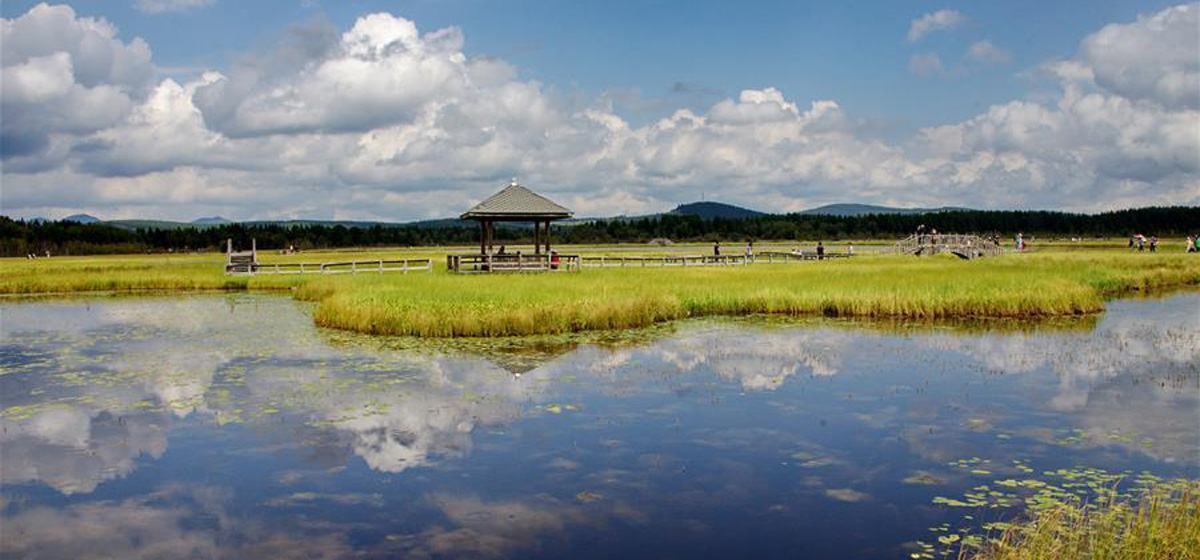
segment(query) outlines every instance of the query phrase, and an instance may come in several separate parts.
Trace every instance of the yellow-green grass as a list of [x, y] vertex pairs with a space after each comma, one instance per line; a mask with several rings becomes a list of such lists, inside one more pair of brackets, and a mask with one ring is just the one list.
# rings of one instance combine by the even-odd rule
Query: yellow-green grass
[[1103, 494], [1103, 501], [1087, 504], [1063, 502], [1034, 512], [1027, 521], [1010, 525], [997, 537], [980, 548], [964, 548], [958, 557], [963, 560], [1200, 560], [1200, 481], [1151, 488], [1137, 496], [1121, 496], [1114, 491]]
[[447, 337], [547, 334], [603, 329], [640, 327], [667, 320], [714, 315], [776, 314], [929, 319], [977, 317], [1046, 317], [1100, 312], [1105, 298], [1127, 291], [1200, 284], [1200, 260], [1185, 255], [1065, 254], [1017, 255], [968, 262], [955, 259], [883, 256], [846, 260], [725, 268], [591, 269], [575, 274], [453, 276], [448, 274], [418, 275], [399, 280], [394, 277], [317, 279], [299, 286], [298, 297], [317, 302], [315, 321], [323, 326], [377, 334]]
[[[1105, 299], [1125, 291], [1200, 285], [1200, 257], [1182, 254], [1133, 254], [1123, 251], [1051, 251], [966, 261], [948, 257], [861, 256], [854, 259], [728, 267], [589, 269], [576, 273], [505, 275], [453, 275], [444, 271], [446, 249], [427, 248], [374, 251], [342, 251], [296, 255], [262, 254], [263, 262], [312, 262], [431, 257], [436, 271], [404, 274], [226, 276], [222, 273], [223, 255], [157, 255], [0, 260], [0, 294], [21, 294], [156, 290], [261, 290], [294, 289], [298, 298], [315, 302], [314, 320], [322, 326], [376, 334], [446, 337], [558, 334], [591, 330], [641, 327], [675, 319], [717, 315], [766, 314], [938, 319], [1070, 316], [1101, 311]], [[635, 254], [655, 252], [655, 248], [633, 247], [565, 247], [563, 252]]]

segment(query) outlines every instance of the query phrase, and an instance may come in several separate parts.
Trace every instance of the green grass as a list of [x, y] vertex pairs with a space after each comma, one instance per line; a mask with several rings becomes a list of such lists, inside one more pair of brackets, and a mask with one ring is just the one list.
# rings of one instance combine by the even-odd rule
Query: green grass
[[[949, 257], [860, 256], [852, 259], [742, 267], [615, 269], [586, 269], [579, 273], [516, 275], [452, 275], [444, 272], [444, 251], [429, 249], [262, 256], [264, 262], [316, 262], [352, 259], [433, 258], [437, 272], [376, 275], [227, 277], [222, 272], [222, 255], [139, 256], [60, 258], [38, 260], [6, 259], [0, 262], [0, 294], [18, 294], [158, 290], [294, 290], [299, 299], [316, 302], [314, 320], [321, 326], [375, 334], [445, 337], [559, 334], [592, 330], [643, 327], [669, 320], [717, 315], [775, 314], [912, 319], [1030, 318], [1078, 315], [1102, 311], [1105, 299], [1125, 292], [1200, 284], [1200, 257], [1183, 254], [1133, 254], [1123, 251], [1046, 251], [966, 262]], [[658, 251], [650, 248], [572, 248], [564, 251], [633, 255]]]
[[399, 281], [392, 278], [322, 279], [299, 286], [298, 297], [318, 302], [314, 320], [323, 326], [376, 334], [448, 337], [545, 334], [645, 326], [666, 320], [713, 315], [777, 314], [926, 319], [1001, 317], [1025, 318], [1083, 314], [1101, 311], [1105, 298], [1130, 290], [1200, 284], [1200, 260], [1179, 256], [1046, 254], [1013, 256], [968, 262], [951, 258], [873, 257], [850, 260], [724, 268], [658, 269], [589, 269], [581, 273], [519, 276], [480, 276], [420, 275]]
[[1102, 493], [1098, 501], [1090, 503], [1059, 502], [1045, 508], [1036, 509], [1028, 520], [1010, 525], [980, 548], [964, 547], [959, 555], [960, 560], [1200, 560], [1200, 482], [1185, 483], [1165, 484], [1147, 489], [1135, 496], [1118, 494], [1115, 490]]

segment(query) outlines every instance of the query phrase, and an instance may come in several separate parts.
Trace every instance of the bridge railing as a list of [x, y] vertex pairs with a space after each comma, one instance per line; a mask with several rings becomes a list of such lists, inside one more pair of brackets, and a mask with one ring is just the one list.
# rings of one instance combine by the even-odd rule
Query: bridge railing
[[996, 256], [1003, 253], [1003, 249], [997, 244], [978, 235], [962, 234], [914, 234], [900, 241], [895, 244], [895, 252], [899, 254], [922, 255], [930, 255], [945, 252], [952, 253], [968, 259], [984, 256]]

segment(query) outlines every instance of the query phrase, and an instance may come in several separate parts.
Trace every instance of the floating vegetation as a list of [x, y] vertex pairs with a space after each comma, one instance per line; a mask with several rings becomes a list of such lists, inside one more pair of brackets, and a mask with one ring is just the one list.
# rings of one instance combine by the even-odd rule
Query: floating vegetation
[[[1082, 467], [1041, 472], [1040, 478], [1003, 478], [979, 485], [957, 497], [938, 496], [931, 500], [934, 505], [983, 511], [988, 522], [978, 523], [975, 515], [965, 515], [956, 530], [949, 523], [929, 528], [936, 536], [932, 542], [917, 541], [911, 559], [951, 558], [984, 560], [1083, 559], [1172, 559], [1195, 558], [1200, 550], [1200, 481], [1179, 478], [1167, 479], [1145, 472], [1135, 475], [1129, 472], [1111, 473], [1101, 469]], [[969, 468], [986, 462], [977, 458], [953, 462], [958, 468]], [[1013, 461], [1020, 472], [1033, 472], [1022, 461]], [[1024, 508], [1024, 513], [1006, 513], [1018, 508]]]

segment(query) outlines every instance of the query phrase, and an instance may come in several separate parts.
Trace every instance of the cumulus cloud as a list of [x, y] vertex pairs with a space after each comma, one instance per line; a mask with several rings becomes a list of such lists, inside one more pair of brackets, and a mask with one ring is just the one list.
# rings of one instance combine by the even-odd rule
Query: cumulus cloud
[[77, 16], [71, 6], [39, 4], [20, 17], [0, 22], [0, 36], [2, 69], [0, 99], [0, 157], [40, 154], [49, 148], [53, 133], [89, 133], [117, 124], [127, 114], [154, 74], [149, 46], [138, 37], [126, 43], [117, 38], [117, 30], [105, 20]]
[[145, 13], [154, 14], [173, 12], [183, 12], [212, 5], [215, 0], [136, 0], [134, 3], [135, 8]]
[[917, 42], [932, 32], [953, 28], [967, 21], [967, 16], [959, 11], [951, 9], [944, 9], [926, 14], [919, 18], [912, 20], [906, 38], [909, 43]]
[[940, 74], [943, 70], [943, 66], [939, 57], [936, 53], [919, 53], [911, 56], [908, 65], [909, 71], [918, 76], [926, 76], [934, 74]]
[[1010, 61], [1011, 57], [1007, 52], [987, 40], [983, 40], [974, 43], [969, 47], [967, 55], [972, 59], [984, 62], [997, 63], [1006, 63]]
[[1200, 58], [1197, 54], [1197, 47], [1200, 43], [1200, 4], [1192, 3], [1166, 9], [1150, 16], [1140, 16], [1136, 22], [1128, 24], [1110, 24], [1085, 39], [1081, 47], [1080, 59], [1090, 70], [1096, 84], [1113, 93], [1135, 101], [1143, 100], [1152, 101], [1173, 109], [1200, 109]]
[[[1075, 57], [1045, 65], [1061, 92], [1047, 102], [1020, 100], [995, 105], [967, 120], [923, 129], [904, 142], [887, 142], [861, 132], [860, 120], [832, 99], [798, 100], [773, 87], [754, 88], [644, 124], [632, 125], [614, 109], [612, 94], [584, 100], [521, 77], [512, 65], [495, 57], [466, 55], [464, 34], [454, 27], [422, 32], [414, 22], [389, 14], [367, 14], [344, 30], [320, 21], [294, 26], [273, 49], [243, 55], [228, 67], [184, 80], [154, 80], [149, 47], [139, 39], [121, 41], [110, 24], [76, 15], [71, 8], [42, 6], [4, 24], [4, 208], [14, 214], [60, 216], [84, 210], [109, 217], [187, 218], [215, 214], [246, 218], [418, 219], [452, 215], [494, 191], [512, 176], [585, 214], [642, 214], [718, 190], [727, 201], [786, 212], [851, 198], [883, 204], [1106, 209], [1131, 205], [1200, 203], [1197, 154], [1196, 60], [1177, 46], [1196, 42], [1196, 5], [1183, 6], [1103, 28], [1083, 40]], [[914, 38], [961, 23], [966, 16], [946, 9], [914, 21]], [[942, 72], [941, 59], [930, 53], [914, 55], [909, 67], [918, 75]], [[988, 41], [973, 44], [967, 56], [999, 62], [1008, 55]]]
[[251, 136], [275, 133], [364, 131], [392, 124], [411, 122], [432, 102], [464, 96], [474, 85], [469, 75], [471, 69], [477, 70], [486, 82], [506, 77], [504, 70], [486, 61], [472, 66], [462, 53], [463, 37], [458, 28], [446, 28], [421, 35], [413, 22], [387, 14], [373, 14], [360, 18], [336, 43], [309, 51], [312, 58], [282, 79], [272, 79], [269, 67], [250, 68], [229, 77], [220, 76], [214, 83], [201, 88], [196, 97], [208, 123], [218, 130], [234, 136]]

